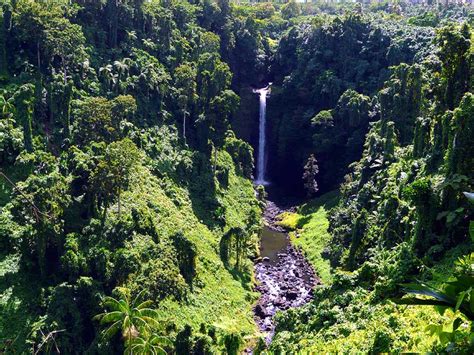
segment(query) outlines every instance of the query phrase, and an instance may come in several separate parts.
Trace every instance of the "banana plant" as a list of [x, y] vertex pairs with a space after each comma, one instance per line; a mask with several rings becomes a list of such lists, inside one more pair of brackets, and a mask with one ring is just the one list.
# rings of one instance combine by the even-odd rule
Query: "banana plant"
[[128, 296], [119, 300], [112, 297], [105, 297], [103, 303], [110, 311], [96, 315], [93, 320], [99, 320], [101, 325], [110, 324], [103, 332], [103, 337], [108, 340], [120, 330], [126, 345], [130, 345], [134, 339], [142, 335], [142, 332], [152, 333], [152, 328], [156, 328], [160, 325], [157, 319], [157, 311], [150, 308], [152, 301], [141, 301], [143, 291], [131, 301]]
[[164, 347], [172, 347], [173, 344], [169, 338], [152, 334], [148, 336], [140, 336], [132, 340], [127, 347], [124, 352], [125, 355], [137, 355], [141, 354], [146, 355], [166, 355], [167, 353]]

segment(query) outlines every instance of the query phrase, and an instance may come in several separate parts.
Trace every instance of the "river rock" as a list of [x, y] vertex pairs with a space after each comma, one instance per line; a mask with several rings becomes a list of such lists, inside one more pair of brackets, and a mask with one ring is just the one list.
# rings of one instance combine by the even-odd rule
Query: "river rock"
[[[279, 310], [285, 310], [291, 307], [295, 307], [300, 306], [310, 301], [313, 294], [312, 289], [317, 281], [313, 270], [302, 253], [292, 246], [291, 242], [284, 248], [277, 252], [278, 258], [274, 263], [267, 257], [263, 257], [260, 262], [255, 259], [255, 275], [259, 284], [255, 289], [261, 293], [261, 297], [254, 309], [255, 320], [260, 328], [263, 332], [268, 332], [266, 340], [270, 341], [275, 326], [272, 319], [273, 315]], [[277, 217], [283, 210], [269, 200], [263, 215], [265, 220], [270, 229], [281, 232], [285, 232], [280, 226], [276, 225]]]
[[268, 315], [263, 307], [259, 304], [255, 307], [255, 315], [258, 317], [262, 318], [266, 318]]
[[288, 291], [286, 294], [286, 298], [289, 300], [296, 300], [297, 296], [298, 298], [298, 293], [297, 291], [293, 289], [293, 290]]

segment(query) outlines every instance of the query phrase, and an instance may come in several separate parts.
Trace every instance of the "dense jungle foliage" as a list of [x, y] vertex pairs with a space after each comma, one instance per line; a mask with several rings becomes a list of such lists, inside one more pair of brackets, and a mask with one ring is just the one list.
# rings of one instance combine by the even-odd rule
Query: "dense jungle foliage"
[[[0, 0], [0, 353], [169, 353], [186, 354], [235, 353], [252, 347], [255, 353], [440, 351], [470, 353], [474, 351], [474, 256], [472, 250], [474, 203], [469, 192], [474, 191], [474, 72], [473, 11], [463, 6], [416, 6], [401, 2], [384, 2], [371, 5], [311, 3], [235, 3], [228, 0], [59, 0]], [[258, 133], [258, 99], [251, 89], [272, 83], [268, 104], [268, 176], [289, 197], [312, 196], [294, 212], [280, 216], [294, 244], [304, 252], [323, 282], [308, 305], [278, 314], [275, 338], [265, 351], [251, 309], [257, 299], [252, 262], [258, 255], [258, 235], [261, 227], [264, 193], [252, 185]]]

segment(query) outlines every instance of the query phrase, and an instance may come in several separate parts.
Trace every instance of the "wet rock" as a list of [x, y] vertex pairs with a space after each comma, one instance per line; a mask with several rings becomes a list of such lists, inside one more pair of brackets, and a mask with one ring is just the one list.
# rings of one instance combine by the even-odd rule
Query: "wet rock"
[[298, 292], [295, 290], [290, 290], [290, 291], [286, 293], [286, 298], [289, 300], [296, 300], [298, 296]]
[[255, 307], [255, 315], [258, 317], [262, 318], [266, 318], [268, 316], [264, 308], [259, 304]]
[[[258, 259], [255, 260], [255, 275], [259, 285], [254, 288], [262, 294], [259, 301], [254, 310], [255, 320], [262, 331], [268, 332], [266, 338], [269, 342], [273, 334], [274, 326], [272, 319], [273, 315], [279, 310], [285, 310], [292, 307], [300, 306], [310, 301], [313, 295], [312, 288], [318, 281], [312, 268], [306, 260], [302, 253], [295, 248], [290, 243], [286, 247], [278, 252], [278, 260], [272, 263], [268, 257], [261, 258], [260, 263]], [[264, 213], [264, 218], [269, 228], [279, 231], [283, 231], [279, 226], [275, 225], [276, 217], [283, 211], [270, 200]]]
[[281, 307], [284, 303], [284, 302], [282, 298], [278, 298], [273, 301], [275, 302], [273, 302], [276, 307]]

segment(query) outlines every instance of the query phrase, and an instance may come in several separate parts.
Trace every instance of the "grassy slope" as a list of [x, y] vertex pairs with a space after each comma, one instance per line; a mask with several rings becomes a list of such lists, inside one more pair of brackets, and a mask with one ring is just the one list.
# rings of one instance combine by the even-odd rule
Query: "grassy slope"
[[[207, 226], [200, 222], [193, 212], [191, 200], [186, 190], [167, 183], [166, 189], [170, 198], [160, 186], [160, 181], [145, 169], [138, 174], [131, 190], [124, 197], [124, 206], [142, 205], [138, 208], [147, 208], [151, 205], [160, 212], [155, 216], [158, 220], [158, 229], [166, 239], [179, 231], [183, 231], [188, 238], [195, 243], [198, 251], [197, 270], [197, 276], [200, 286], [195, 288], [186, 302], [179, 303], [172, 299], [166, 299], [159, 304], [159, 311], [163, 319], [171, 320], [179, 327], [188, 323], [197, 329], [201, 323], [210, 324], [228, 331], [233, 331], [248, 335], [255, 334], [256, 330], [252, 312], [251, 305], [256, 298], [256, 294], [250, 290], [249, 284], [232, 275], [224, 266], [219, 256], [219, 243], [222, 231], [211, 231]], [[244, 223], [251, 209], [257, 207], [251, 182], [236, 175], [232, 169], [230, 173], [228, 190], [219, 192], [227, 194], [222, 199], [225, 208], [227, 228]], [[221, 153], [221, 157], [227, 158], [227, 153]]]
[[330, 236], [328, 230], [329, 222], [327, 218], [327, 212], [338, 202], [338, 191], [332, 191], [321, 196], [299, 207], [296, 213], [284, 213], [281, 217], [281, 225], [287, 228], [295, 230], [295, 232], [291, 232], [290, 235], [293, 243], [302, 250], [307, 258], [313, 266], [317, 274], [325, 284], [330, 283], [331, 281], [330, 266], [328, 261], [322, 258], [321, 253], [329, 240]]

